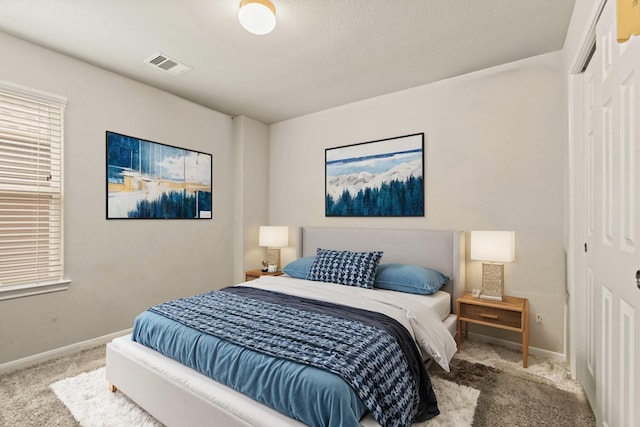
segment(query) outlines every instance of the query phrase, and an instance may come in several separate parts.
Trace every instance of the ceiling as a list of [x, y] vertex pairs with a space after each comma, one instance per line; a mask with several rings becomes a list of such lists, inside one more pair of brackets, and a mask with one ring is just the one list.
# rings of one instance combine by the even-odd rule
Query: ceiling
[[[277, 27], [270, 35], [254, 36], [241, 27], [237, 18], [239, 0], [0, 0], [0, 31], [35, 43], [158, 88], [232, 116], [243, 114], [268, 124], [341, 105], [417, 86], [562, 48], [575, 0], [272, 0], [276, 8]], [[193, 68], [179, 77], [147, 64], [143, 61], [158, 51]]]

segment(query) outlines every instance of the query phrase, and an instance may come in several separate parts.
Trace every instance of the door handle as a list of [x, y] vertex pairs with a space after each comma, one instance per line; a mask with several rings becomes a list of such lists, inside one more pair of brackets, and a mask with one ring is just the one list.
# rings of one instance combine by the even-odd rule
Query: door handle
[[635, 275], [636, 280], [636, 284], [639, 290], [640, 288], [640, 271], [639, 269], [636, 273], [636, 277]]
[[498, 315], [494, 315], [490, 314], [480, 313], [480, 317], [496, 320], [498, 319]]

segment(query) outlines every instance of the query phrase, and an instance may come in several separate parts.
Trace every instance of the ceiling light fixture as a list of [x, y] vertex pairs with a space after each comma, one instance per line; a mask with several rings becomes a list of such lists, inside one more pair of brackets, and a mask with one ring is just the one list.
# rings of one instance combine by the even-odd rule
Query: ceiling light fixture
[[250, 33], [258, 35], [264, 35], [270, 33], [276, 27], [275, 6], [268, 0], [241, 0], [238, 18], [242, 26]]

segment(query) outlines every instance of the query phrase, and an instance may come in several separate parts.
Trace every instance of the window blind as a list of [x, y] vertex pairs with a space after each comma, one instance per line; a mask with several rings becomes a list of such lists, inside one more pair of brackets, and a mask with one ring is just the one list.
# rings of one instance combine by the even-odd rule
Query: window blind
[[66, 101], [62, 98], [5, 83], [0, 81], [0, 285], [34, 284], [58, 281], [63, 278], [63, 251], [62, 182], [63, 114]]

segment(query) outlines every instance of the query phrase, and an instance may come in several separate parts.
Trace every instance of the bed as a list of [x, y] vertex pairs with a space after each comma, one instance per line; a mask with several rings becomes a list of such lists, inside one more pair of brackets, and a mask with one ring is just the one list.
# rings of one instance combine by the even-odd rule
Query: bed
[[[107, 380], [164, 424], [170, 426], [197, 426], [214, 424], [224, 426], [300, 426], [304, 424], [202, 374], [127, 337], [120, 337], [107, 345]], [[315, 256], [318, 248], [328, 248], [338, 251], [384, 251], [381, 264], [399, 263], [426, 266], [447, 275], [450, 279], [437, 296], [440, 315], [436, 308], [431, 315], [438, 316], [439, 325], [433, 329], [448, 331], [448, 348], [442, 351], [440, 364], [446, 364], [452, 355], [451, 344], [455, 328], [455, 300], [464, 290], [464, 233], [459, 231], [332, 228], [303, 227], [298, 252], [301, 257]], [[257, 281], [240, 284], [243, 290], [256, 288], [281, 290], [284, 285], [303, 297], [308, 292], [317, 292], [313, 299], [335, 298], [333, 290], [338, 289], [346, 293], [338, 296], [338, 300], [362, 300], [357, 291], [349, 286], [317, 286], [318, 290], [309, 291], [309, 281], [286, 276], [261, 278]], [[374, 301], [383, 311], [398, 292], [382, 290], [378, 293], [386, 295], [379, 301]], [[363, 426], [376, 426], [380, 425], [369, 414], [358, 423]], [[424, 310], [418, 306], [412, 309], [418, 312]], [[425, 313], [431, 313], [431, 308], [424, 308]], [[157, 329], [167, 329], [163, 324]], [[422, 299], [415, 297], [416, 304]]]

